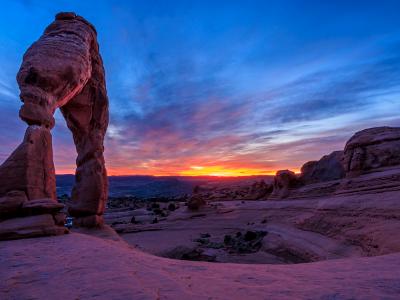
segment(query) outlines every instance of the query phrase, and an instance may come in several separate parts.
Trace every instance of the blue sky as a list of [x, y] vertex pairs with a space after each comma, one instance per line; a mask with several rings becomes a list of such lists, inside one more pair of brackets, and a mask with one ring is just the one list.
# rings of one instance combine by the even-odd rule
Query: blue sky
[[[19, 93], [15, 78], [24, 52], [41, 34], [58, 11], [74, 11], [86, 18], [95, 25], [105, 66], [110, 105], [110, 127], [105, 141], [107, 166], [110, 174], [213, 174], [217, 175], [270, 173], [283, 168], [299, 169], [305, 161], [316, 159], [334, 150], [342, 149], [346, 140], [357, 130], [381, 125], [400, 126], [400, 34], [399, 1], [294, 1], [2, 1], [3, 12], [0, 24], [0, 108], [3, 113], [0, 129], [0, 162], [21, 142], [26, 125], [18, 119]], [[57, 124], [53, 131], [55, 162], [58, 173], [70, 173], [74, 171], [75, 152], [71, 136], [61, 115], [57, 112]]]

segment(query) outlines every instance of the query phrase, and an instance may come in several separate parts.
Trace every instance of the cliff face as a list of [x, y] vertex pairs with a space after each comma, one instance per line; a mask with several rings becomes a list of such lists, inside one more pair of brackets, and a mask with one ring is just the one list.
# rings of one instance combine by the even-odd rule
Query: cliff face
[[[316, 197], [330, 195], [337, 193], [355, 192], [367, 189], [381, 189], [387, 186], [395, 186], [399, 184], [398, 174], [394, 170], [394, 174], [390, 174], [382, 172], [381, 175], [371, 175], [371, 178], [357, 178], [378, 171], [383, 171], [384, 168], [393, 168], [400, 167], [400, 128], [388, 127], [377, 127], [363, 130], [356, 133], [349, 139], [343, 151], [335, 151], [328, 155], [323, 156], [319, 161], [309, 161], [302, 166], [300, 175], [296, 176], [292, 174], [291, 179], [292, 185], [286, 184], [286, 188], [282, 188], [282, 184], [275, 184], [273, 192], [267, 199], [281, 199], [289, 197], [293, 198]], [[287, 171], [279, 171], [275, 177], [275, 182], [281, 182], [282, 173]], [[346, 180], [346, 178], [354, 178], [354, 180]]]
[[400, 128], [388, 127], [378, 127], [376, 128], [369, 128], [356, 133], [346, 144], [343, 157], [343, 164], [345, 169], [346, 175], [350, 177], [359, 175], [383, 167], [395, 166], [400, 164]]

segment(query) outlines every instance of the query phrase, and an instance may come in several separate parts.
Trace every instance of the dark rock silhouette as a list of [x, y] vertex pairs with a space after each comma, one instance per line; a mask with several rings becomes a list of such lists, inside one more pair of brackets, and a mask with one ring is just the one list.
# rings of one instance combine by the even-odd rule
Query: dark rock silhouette
[[274, 177], [273, 190], [270, 196], [269, 195], [269, 199], [282, 199], [287, 198], [290, 194], [290, 190], [298, 186], [299, 182], [297, 177], [295, 173], [289, 170], [279, 170]]
[[187, 205], [189, 210], [198, 210], [203, 207], [206, 206], [207, 202], [204, 197], [204, 195], [202, 195], [200, 186], [195, 186], [193, 190], [193, 194], [191, 195], [187, 201]]
[[342, 163], [343, 151], [335, 151], [327, 155], [323, 156], [319, 161], [310, 161], [304, 164], [301, 169], [301, 174], [299, 178], [300, 181], [305, 184], [309, 184], [314, 183], [340, 179], [345, 176], [345, 172]]
[[359, 175], [378, 168], [392, 166], [400, 164], [400, 128], [390, 127], [377, 127], [363, 130], [356, 133], [351, 138], [346, 144], [344, 151], [343, 164], [346, 172], [346, 176], [350, 177]]
[[23, 203], [27, 201], [27, 199], [26, 194], [22, 191], [10, 191], [4, 196], [0, 198], [0, 219], [10, 218], [16, 216], [20, 213], [20, 209], [22, 208]]
[[[89, 227], [101, 225], [108, 192], [108, 185], [103, 153], [103, 142], [108, 124], [108, 104], [103, 65], [98, 46], [96, 30], [89, 22], [74, 13], [58, 13], [54, 21], [45, 30], [42, 36], [25, 53], [17, 78], [21, 92], [20, 97], [23, 103], [20, 112], [20, 118], [29, 125], [23, 142], [0, 167], [0, 196], [12, 191], [21, 191], [26, 193], [27, 201], [46, 199], [30, 205], [25, 204], [21, 205], [34, 216], [50, 212], [55, 215], [62, 206], [53, 205], [48, 201], [56, 203], [55, 178], [50, 130], [54, 127], [54, 112], [59, 107], [72, 133], [78, 154], [77, 167], [69, 214], [76, 217], [75, 224]], [[42, 230], [34, 233], [52, 234], [58, 231]], [[41, 228], [49, 222], [41, 222]], [[32, 222], [22, 222], [24, 226]]]
[[265, 199], [271, 193], [273, 189], [273, 185], [271, 184], [267, 184], [265, 181], [261, 180], [261, 181], [253, 183], [250, 188], [249, 192], [248, 199], [251, 200]]

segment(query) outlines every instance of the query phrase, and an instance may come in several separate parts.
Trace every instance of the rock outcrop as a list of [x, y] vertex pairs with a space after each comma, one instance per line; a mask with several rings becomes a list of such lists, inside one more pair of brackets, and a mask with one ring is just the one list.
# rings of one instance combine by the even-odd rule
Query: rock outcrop
[[[270, 200], [286, 198], [290, 193], [290, 199], [311, 198], [343, 194], [356, 194], [362, 192], [371, 191], [380, 192], [386, 190], [399, 190], [400, 150], [400, 128], [388, 127], [377, 127], [363, 130], [354, 134], [346, 144], [344, 151], [335, 151], [330, 154], [323, 157], [318, 161], [311, 161], [304, 164], [301, 169], [301, 174], [296, 178], [294, 174], [289, 175], [284, 172], [276, 176], [274, 182], [274, 192], [267, 198]], [[289, 188], [285, 187], [291, 185]]]
[[49, 198], [56, 199], [56, 184], [52, 148], [52, 137], [49, 129], [36, 125], [32, 125], [27, 128], [23, 142], [17, 148], [10, 156], [0, 167], [0, 195], [3, 195], [12, 190], [24, 191], [28, 199], [32, 199]]
[[345, 172], [342, 163], [343, 151], [335, 151], [330, 154], [324, 156], [318, 161], [310, 161], [304, 164], [301, 169], [301, 174], [299, 180], [304, 184], [308, 184], [328, 181], [340, 179], [345, 176]]
[[282, 199], [287, 198], [290, 194], [291, 189], [295, 188], [299, 185], [299, 181], [295, 173], [289, 170], [279, 170], [276, 174], [274, 178], [273, 186], [273, 190], [271, 194], [268, 199]]
[[69, 232], [64, 226], [65, 220], [65, 214], [60, 212], [65, 206], [53, 199], [46, 198], [42, 199], [29, 200], [24, 191], [10, 191], [7, 194], [0, 198], [0, 240], [24, 238], [34, 237], [46, 235], [59, 235]]
[[[74, 13], [59, 13], [40, 38], [25, 53], [17, 78], [21, 92], [20, 97], [23, 103], [19, 117], [29, 125], [23, 142], [0, 167], [0, 197], [11, 191], [19, 191], [25, 193], [29, 205], [24, 202], [20, 211], [15, 211], [13, 206], [8, 203], [15, 200], [7, 198], [7, 209], [2, 209], [0, 204], [0, 215], [7, 217], [15, 213], [19, 216], [32, 215], [55, 215], [61, 207], [57, 203], [55, 189], [55, 174], [53, 160], [51, 130], [54, 126], [54, 112], [59, 107], [72, 133], [78, 154], [76, 174], [76, 183], [73, 189], [69, 213], [76, 218], [75, 224], [89, 227], [102, 225], [106, 199], [108, 195], [108, 183], [103, 153], [104, 149], [103, 142], [108, 124], [108, 102], [103, 64], [99, 52], [96, 29], [89, 22]], [[41, 233], [45, 235], [58, 232], [53, 230], [36, 230], [34, 235]], [[32, 223], [32, 228], [36, 228], [34, 223], [21, 221], [25, 227]], [[0, 233], [3, 227], [12, 230], [2, 222], [0, 226]], [[41, 228], [50, 222], [39, 222]], [[59, 216], [55, 222], [61, 223]], [[16, 199], [15, 206], [20, 204]], [[9, 235], [13, 238], [19, 235]], [[11, 209], [12, 213], [6, 213]], [[2, 236], [8, 236], [5, 232]]]
[[388, 127], [377, 127], [363, 130], [356, 133], [346, 144], [344, 151], [343, 164], [347, 177], [357, 176], [375, 169], [392, 166], [400, 164], [400, 128]]
[[263, 180], [262, 180], [258, 182], [254, 182], [251, 186], [249, 190], [249, 192], [246, 198], [246, 200], [254, 200], [265, 199], [271, 193], [273, 189], [273, 185], [269, 183], [267, 183]]
[[10, 191], [4, 196], [0, 198], [0, 220], [2, 219], [11, 218], [17, 216], [18, 216], [22, 207], [23, 203], [27, 201], [27, 199], [26, 194], [22, 191]]

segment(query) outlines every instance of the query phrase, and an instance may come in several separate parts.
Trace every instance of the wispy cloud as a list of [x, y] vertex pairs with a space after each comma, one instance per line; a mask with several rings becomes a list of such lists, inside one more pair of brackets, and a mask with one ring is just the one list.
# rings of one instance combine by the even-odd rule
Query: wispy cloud
[[[314, 4], [306, 9], [307, 4], [255, 1], [250, 6], [237, 2], [203, 2], [189, 5], [184, 2], [169, 3], [119, 2], [103, 1], [99, 3], [88, 1], [72, 4], [67, 0], [56, 4], [44, 2], [38, 6], [23, 2], [13, 2], [9, 16], [1, 24], [13, 28], [14, 40], [7, 30], [0, 30], [0, 48], [6, 72], [0, 78], [0, 95], [5, 99], [0, 105], [8, 111], [0, 128], [1, 158], [5, 158], [19, 140], [19, 135], [8, 133], [14, 127], [23, 133], [24, 125], [17, 118], [19, 102], [14, 77], [23, 53], [29, 43], [35, 40], [56, 10], [75, 10], [89, 19], [97, 26], [101, 50], [105, 63], [110, 104], [111, 121], [105, 142], [107, 166], [111, 174], [184, 174], [207, 171], [227, 173], [237, 170], [238, 174], [270, 172], [282, 168], [298, 169], [305, 161], [316, 159], [331, 151], [343, 148], [345, 142], [353, 132], [367, 127], [385, 125], [399, 126], [400, 92], [400, 22], [396, 14], [396, 3], [364, 4], [363, 9], [350, 3]], [[75, 152], [71, 136], [59, 114], [54, 132], [55, 160], [58, 172], [72, 172], [74, 167]], [[28, 22], [40, 29], [26, 30]], [[24, 17], [23, 24], [17, 24], [19, 14]]]

